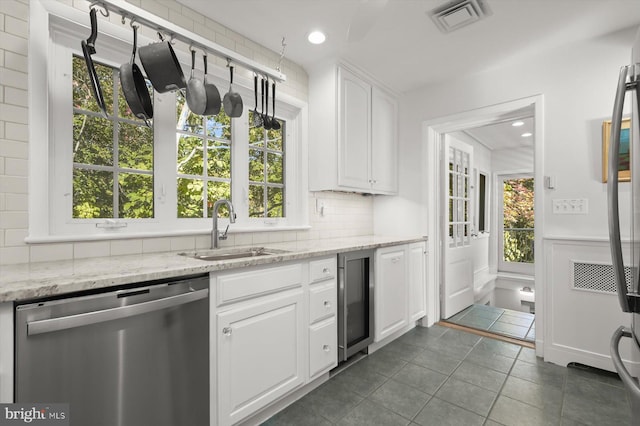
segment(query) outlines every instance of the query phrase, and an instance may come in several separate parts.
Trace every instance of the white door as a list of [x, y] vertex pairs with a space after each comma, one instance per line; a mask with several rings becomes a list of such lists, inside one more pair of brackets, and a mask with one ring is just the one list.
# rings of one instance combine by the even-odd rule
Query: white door
[[473, 147], [450, 136], [445, 134], [444, 165], [443, 183], [445, 198], [444, 202], [443, 223], [444, 229], [443, 252], [444, 278], [442, 296], [442, 318], [449, 318], [472, 304], [474, 300], [473, 285], [473, 257], [471, 249], [471, 178], [473, 151]]

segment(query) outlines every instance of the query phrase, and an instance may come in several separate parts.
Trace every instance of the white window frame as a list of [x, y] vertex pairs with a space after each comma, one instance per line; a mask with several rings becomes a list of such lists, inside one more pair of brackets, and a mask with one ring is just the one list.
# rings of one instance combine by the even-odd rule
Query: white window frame
[[[504, 181], [508, 180], [524, 178], [534, 178], [534, 173], [529, 171], [515, 171], [506, 173], [500, 173], [496, 175], [495, 183], [496, 187], [496, 195], [497, 226], [498, 230], [497, 234], [498, 252], [498, 272], [507, 272], [533, 276], [535, 267], [535, 256], [533, 263], [513, 262], [504, 262]], [[538, 255], [536, 252], [534, 256]]]
[[[491, 189], [491, 173], [481, 169], [477, 169], [476, 178], [476, 189], [474, 192], [476, 199], [474, 203], [476, 207], [474, 217], [475, 215], [474, 221], [475, 231], [478, 236], [489, 236], [490, 232], [490, 217], [491, 205], [490, 201]], [[484, 201], [484, 206], [481, 206], [481, 192], [480, 177], [481, 175], [485, 176]], [[484, 207], [484, 230], [480, 230], [480, 215], [481, 207]]]
[[[207, 234], [211, 228], [211, 218], [178, 219], [176, 210], [175, 93], [154, 94], [154, 133], [173, 139], [162, 143], [154, 142], [154, 219], [71, 219], [72, 190], [71, 167], [71, 143], [63, 143], [72, 139], [71, 118], [72, 114], [70, 52], [82, 56], [80, 41], [88, 36], [88, 13], [51, 0], [33, 1], [30, 10], [29, 80], [30, 116], [29, 235], [26, 242], [73, 241], [139, 237]], [[286, 121], [285, 150], [287, 159], [286, 166], [286, 218], [248, 218], [248, 111], [253, 108], [252, 80], [238, 72], [234, 80], [234, 88], [244, 99], [245, 110], [241, 118], [232, 120], [234, 139], [232, 146], [232, 198], [238, 221], [230, 227], [230, 233], [275, 230], [308, 229], [307, 152], [307, 103], [280, 91], [276, 104], [277, 117]], [[117, 67], [130, 59], [132, 34], [129, 25], [121, 25], [99, 18], [99, 33], [94, 60]], [[224, 93], [228, 87], [228, 70], [220, 66], [210, 66], [208, 79]], [[190, 55], [188, 49], [175, 46], [177, 56], [186, 71], [190, 65]], [[139, 35], [139, 45], [157, 41]], [[97, 228], [95, 223], [106, 223], [106, 228]], [[109, 229], [109, 223], [118, 225]]]

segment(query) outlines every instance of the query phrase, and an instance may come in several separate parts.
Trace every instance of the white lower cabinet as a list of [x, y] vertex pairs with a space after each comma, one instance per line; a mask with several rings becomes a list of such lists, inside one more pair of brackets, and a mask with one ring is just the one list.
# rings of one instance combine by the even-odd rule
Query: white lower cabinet
[[399, 331], [407, 328], [410, 324], [423, 317], [426, 312], [426, 246], [423, 242], [381, 248], [376, 250], [375, 269], [374, 303], [375, 307], [375, 341], [378, 342]]
[[326, 373], [337, 364], [336, 275], [336, 255], [312, 260], [262, 267], [253, 267], [226, 273], [212, 274], [212, 291], [216, 294], [212, 299], [212, 341], [216, 343], [212, 348], [212, 378], [213, 412], [212, 425], [227, 426], [242, 422], [277, 400]]
[[426, 245], [423, 241], [418, 243], [413, 243], [408, 246], [408, 277], [409, 287], [408, 291], [409, 301], [409, 321], [414, 322], [426, 315]]
[[406, 327], [408, 320], [407, 296], [408, 286], [406, 275], [407, 259], [404, 245], [383, 248], [376, 250], [374, 299], [375, 311], [375, 340], [380, 341], [393, 333]]
[[303, 367], [304, 319], [302, 313], [303, 290], [298, 290], [291, 293], [258, 299], [253, 303], [217, 314], [217, 329], [218, 355], [217, 359], [218, 387], [218, 405], [219, 425], [231, 425], [243, 419], [304, 383], [305, 378]]
[[309, 381], [313, 380], [337, 365], [337, 283], [336, 279], [337, 273], [337, 260], [335, 256], [310, 261], [310, 280], [311, 284], [309, 290]]

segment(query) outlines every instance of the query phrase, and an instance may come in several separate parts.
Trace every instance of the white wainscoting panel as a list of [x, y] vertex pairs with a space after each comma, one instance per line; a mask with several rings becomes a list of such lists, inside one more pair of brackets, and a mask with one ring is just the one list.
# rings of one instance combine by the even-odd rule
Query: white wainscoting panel
[[[575, 362], [615, 372], [609, 350], [609, 345], [612, 334], [620, 325], [631, 326], [631, 314], [621, 312], [615, 291], [610, 291], [613, 287], [607, 281], [612, 279], [609, 269], [611, 262], [609, 242], [605, 239], [584, 239], [576, 240], [561, 238], [545, 238], [547, 248], [547, 276], [545, 305], [544, 360], [562, 365]], [[621, 346], [621, 355], [631, 373], [637, 376], [640, 371], [640, 353], [630, 345], [630, 339], [623, 339]], [[629, 257], [629, 243], [622, 243], [625, 254], [625, 265], [632, 267]], [[584, 281], [593, 279], [593, 285]]]

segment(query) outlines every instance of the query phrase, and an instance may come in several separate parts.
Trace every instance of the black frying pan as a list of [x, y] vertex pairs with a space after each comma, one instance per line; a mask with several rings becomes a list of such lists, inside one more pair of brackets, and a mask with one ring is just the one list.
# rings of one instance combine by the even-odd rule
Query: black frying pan
[[91, 80], [92, 89], [97, 103], [104, 117], [107, 118], [108, 116], [104, 99], [100, 84], [99, 79], [92, 60], [91, 55], [96, 53], [95, 46], [95, 41], [98, 33], [97, 22], [96, 9], [92, 8], [90, 11], [91, 33], [87, 40], [82, 40], [81, 43], [83, 53], [89, 76]]
[[122, 64], [120, 68], [120, 80], [125, 98], [134, 116], [145, 121], [149, 125], [148, 120], [153, 117], [153, 107], [144, 76], [135, 61], [137, 45], [137, 27], [132, 21], [131, 26], [133, 29], [133, 48], [130, 63]]

